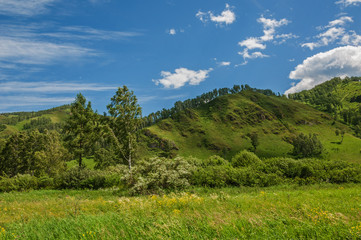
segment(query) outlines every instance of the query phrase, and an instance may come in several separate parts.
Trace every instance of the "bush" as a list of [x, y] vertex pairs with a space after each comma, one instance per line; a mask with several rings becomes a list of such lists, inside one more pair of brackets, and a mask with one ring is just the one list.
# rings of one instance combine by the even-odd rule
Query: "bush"
[[299, 158], [314, 157], [318, 157], [322, 154], [323, 150], [323, 146], [316, 134], [309, 134], [308, 136], [302, 133], [301, 132], [294, 140], [293, 138], [292, 144], [294, 148], [292, 154], [297, 157]]
[[106, 188], [116, 186], [121, 183], [121, 176], [120, 174], [109, 171], [92, 170], [84, 168], [75, 167], [70, 169], [61, 175], [56, 179], [56, 184], [57, 188], [62, 189], [95, 189]]
[[229, 165], [229, 162], [223, 158], [217, 155], [214, 155], [212, 156], [207, 159], [203, 161], [201, 165], [205, 167], [208, 166], [216, 166]]
[[155, 158], [146, 159], [140, 162], [134, 167], [133, 167], [131, 172], [126, 174], [123, 179], [130, 189], [132, 194], [145, 194], [162, 191], [163, 190], [173, 190], [184, 189], [190, 185], [189, 180], [195, 167], [186, 160], [184, 158], [178, 157], [173, 160], [164, 158], [154, 157]]
[[14, 177], [10, 178], [6, 177], [2, 177], [0, 180], [0, 192], [21, 191], [30, 190], [34, 190], [39, 189], [40, 186], [38, 178], [27, 174], [21, 175], [23, 174], [19, 174]]
[[262, 163], [262, 162], [258, 157], [258, 156], [251, 152], [246, 151], [248, 150], [243, 150], [233, 157], [231, 161], [232, 166], [237, 168], [242, 167], [247, 167], [253, 165], [261, 165]]
[[215, 166], [199, 167], [194, 173], [192, 177], [192, 184], [196, 185], [212, 187], [223, 187], [231, 183], [231, 177], [230, 179], [231, 174], [230, 174], [232, 167], [228, 165], [222, 165], [218, 166]]

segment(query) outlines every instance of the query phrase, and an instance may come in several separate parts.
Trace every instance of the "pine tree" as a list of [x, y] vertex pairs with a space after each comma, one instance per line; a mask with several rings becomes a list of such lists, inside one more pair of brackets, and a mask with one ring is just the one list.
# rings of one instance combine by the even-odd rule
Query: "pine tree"
[[94, 113], [91, 106], [91, 102], [86, 103], [85, 97], [79, 92], [74, 102], [71, 106], [71, 112], [70, 116], [66, 122], [64, 129], [66, 135], [65, 140], [67, 145], [77, 158], [78, 159], [79, 167], [82, 167], [83, 163], [82, 162], [83, 157], [87, 155], [87, 152], [92, 145], [94, 141], [94, 136], [95, 132], [94, 130], [95, 126], [94, 121]]
[[125, 85], [122, 89], [119, 87], [115, 95], [111, 99], [111, 103], [107, 107], [108, 110], [111, 117], [109, 119], [109, 130], [119, 150], [122, 159], [127, 162], [130, 171], [132, 167], [132, 162], [136, 149], [137, 144], [136, 137], [137, 131], [141, 126], [141, 113], [142, 115], [141, 108], [137, 103], [137, 99], [133, 92], [129, 90]]

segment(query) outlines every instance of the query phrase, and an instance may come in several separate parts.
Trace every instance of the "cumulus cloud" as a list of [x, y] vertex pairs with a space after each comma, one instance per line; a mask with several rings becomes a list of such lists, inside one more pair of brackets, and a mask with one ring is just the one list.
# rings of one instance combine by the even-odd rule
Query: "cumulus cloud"
[[302, 47], [306, 47], [313, 51], [316, 48], [329, 45], [335, 43], [341, 45], [351, 45], [358, 46], [361, 42], [361, 36], [356, 33], [356, 32], [351, 30], [349, 31], [346, 30], [345, 25], [350, 22], [354, 22], [352, 18], [348, 16], [344, 16], [340, 18], [332, 21], [331, 21], [324, 27], [318, 28], [325, 31], [314, 37], [318, 40], [313, 42], [309, 42], [301, 44]]
[[252, 37], [250, 38], [249, 38], [240, 42], [239, 43], [240, 46], [250, 50], [255, 49], [265, 49], [266, 47], [267, 46], [262, 43], [263, 41], [261, 39]]
[[199, 71], [190, 70], [186, 68], [180, 68], [176, 69], [174, 73], [173, 73], [166, 71], [162, 71], [161, 73], [162, 79], [154, 80], [152, 81], [157, 85], [161, 84], [162, 85], [166, 88], [171, 88], [176, 89], [182, 87], [186, 84], [193, 85], [198, 85], [207, 78], [209, 77], [209, 73], [214, 69], [211, 68], [207, 70], [197, 70]]
[[251, 59], [270, 57], [260, 51], [250, 52], [252, 50], [258, 49], [263, 50], [267, 47], [265, 43], [274, 40], [274, 43], [282, 44], [287, 40], [292, 38], [296, 38], [297, 36], [291, 33], [285, 34], [276, 34], [276, 29], [282, 26], [287, 25], [291, 22], [285, 18], [280, 20], [273, 19], [269, 19], [262, 16], [256, 21], [261, 24], [262, 24], [263, 28], [263, 36], [259, 37], [250, 37], [238, 43], [241, 47], [245, 47], [238, 53], [243, 57], [244, 61], [241, 65], [247, 64], [247, 59]]
[[361, 3], [361, 0], [340, 0], [335, 2], [337, 3], [335, 4], [341, 4], [347, 7], [351, 5], [359, 5], [357, 4]]
[[226, 8], [224, 9], [220, 15], [214, 15], [214, 13], [210, 11], [206, 12], [198, 11], [198, 14], [197, 12], [196, 17], [200, 19], [201, 21], [205, 23], [209, 21], [211, 21], [222, 26], [223, 24], [227, 25], [231, 24], [236, 21], [236, 16], [229, 4], [226, 4]]
[[16, 15], [31, 16], [45, 13], [48, 9], [48, 7], [52, 5], [56, 0], [1, 0], [0, 3], [0, 14], [3, 15]]
[[290, 73], [289, 78], [295, 80], [302, 80], [285, 92], [286, 96], [288, 94], [310, 89], [334, 77], [357, 76], [361, 75], [361, 46], [345, 46], [343, 47], [339, 47], [326, 52], [322, 52], [308, 58], [304, 60], [302, 64], [298, 65], [295, 70]]

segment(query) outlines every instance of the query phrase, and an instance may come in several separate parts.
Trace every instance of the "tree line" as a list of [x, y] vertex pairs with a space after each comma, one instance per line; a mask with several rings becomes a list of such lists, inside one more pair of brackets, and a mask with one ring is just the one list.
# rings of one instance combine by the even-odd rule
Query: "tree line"
[[157, 123], [162, 120], [175, 117], [178, 113], [186, 109], [191, 108], [196, 108], [204, 105], [218, 97], [230, 94], [235, 94], [239, 93], [243, 91], [253, 91], [269, 96], [281, 96], [280, 92], [276, 95], [272, 90], [268, 89], [263, 90], [263, 89], [252, 88], [246, 84], [244, 85], [235, 85], [231, 88], [223, 88], [215, 89], [212, 91], [208, 92], [196, 97], [197, 98], [188, 99], [184, 101], [177, 101], [172, 108], [168, 109], [163, 108], [162, 110], [155, 112], [151, 113], [147, 116], [143, 118], [143, 127], [147, 127]]

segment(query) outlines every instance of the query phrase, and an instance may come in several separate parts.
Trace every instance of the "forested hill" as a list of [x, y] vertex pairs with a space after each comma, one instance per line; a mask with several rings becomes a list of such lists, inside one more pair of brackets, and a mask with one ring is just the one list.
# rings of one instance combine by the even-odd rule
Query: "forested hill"
[[334, 78], [324, 83], [319, 85], [312, 89], [289, 95], [289, 98], [301, 102], [305, 103], [322, 111], [327, 112], [337, 119], [350, 126], [355, 132], [357, 136], [361, 137], [361, 77], [353, 77], [344, 79], [338, 78]]
[[4, 113], [0, 114], [0, 137], [4, 137], [17, 132], [24, 130], [32, 130], [37, 129], [42, 132], [44, 129], [53, 130], [60, 130], [70, 112], [70, 105], [62, 105], [64, 106], [56, 107], [51, 109], [34, 112], [24, 112]]
[[[229, 158], [243, 149], [252, 149], [252, 139], [256, 134], [258, 143], [255, 151], [258, 156], [265, 157], [287, 156], [292, 150], [291, 140], [300, 133], [309, 134], [317, 134], [325, 149], [325, 154], [332, 159], [341, 159], [351, 161], [359, 161], [360, 157], [361, 139], [353, 136], [354, 132], [347, 126], [333, 119], [332, 115], [322, 112], [304, 104], [279, 96], [270, 96], [251, 90], [246, 90], [238, 93], [230, 94], [218, 97], [211, 101], [196, 108], [186, 109], [143, 130], [146, 137], [147, 147], [155, 152], [161, 148], [164, 154], [178, 154], [186, 156], [193, 156], [203, 158], [216, 154]], [[335, 131], [338, 129], [346, 132], [343, 143], [339, 144], [341, 136], [336, 136]]]

